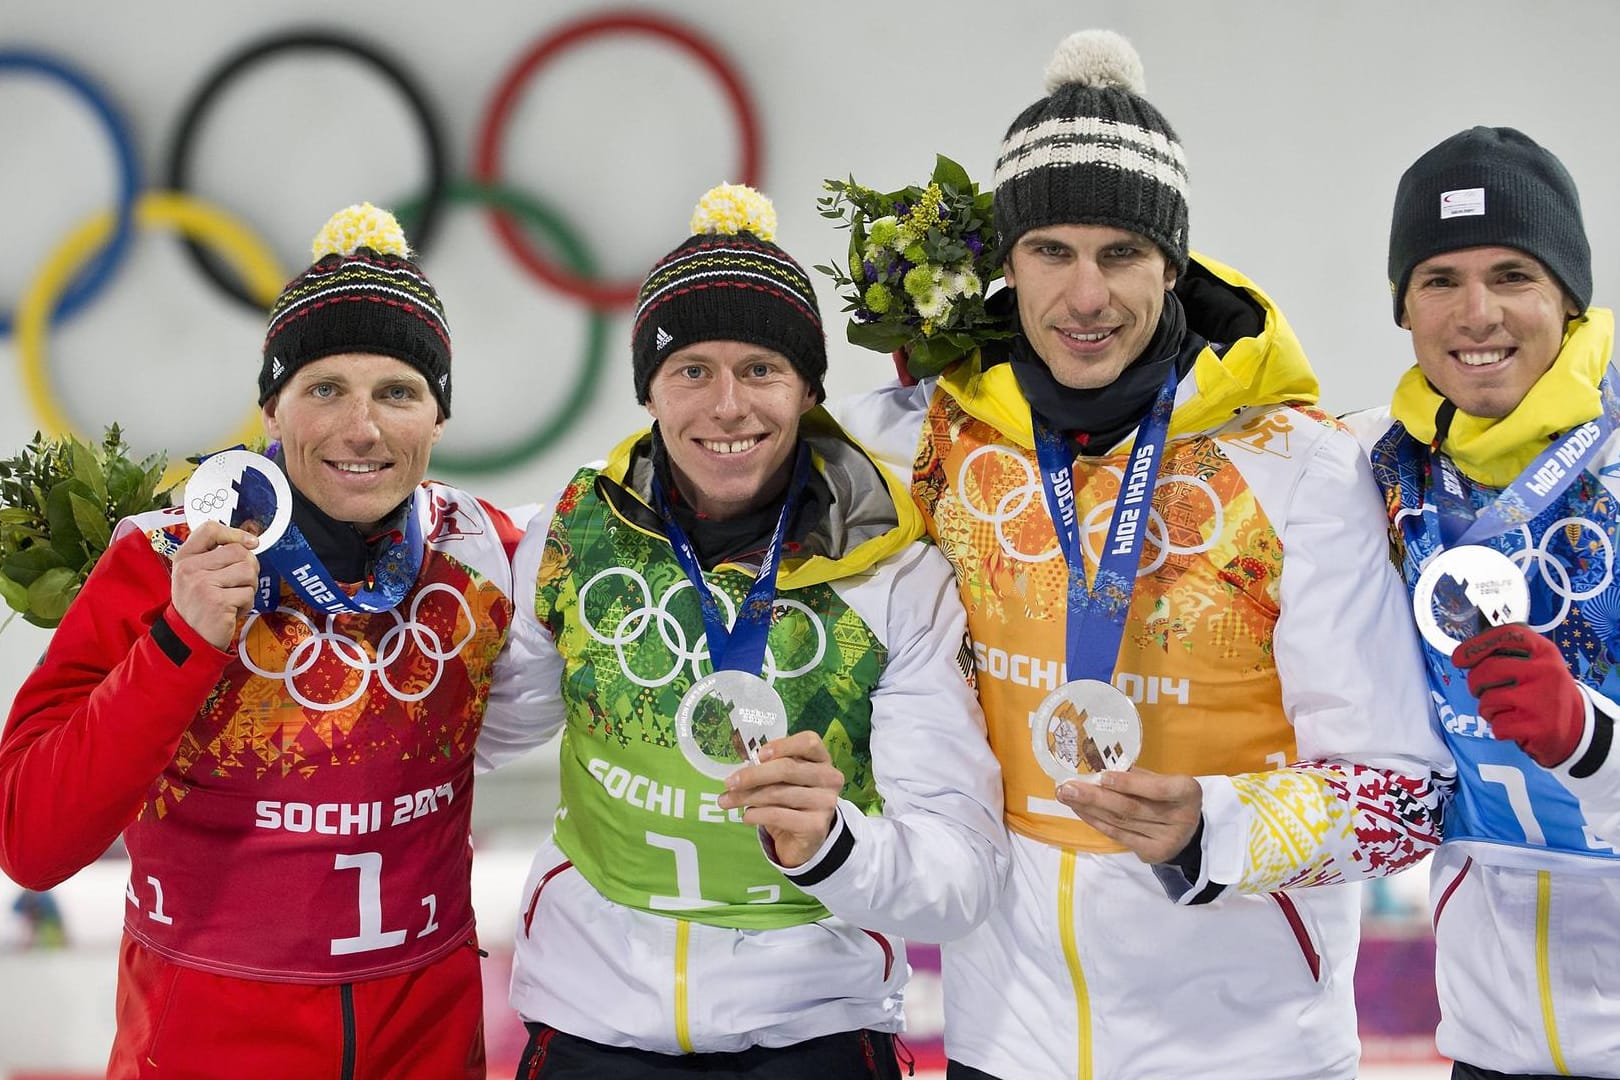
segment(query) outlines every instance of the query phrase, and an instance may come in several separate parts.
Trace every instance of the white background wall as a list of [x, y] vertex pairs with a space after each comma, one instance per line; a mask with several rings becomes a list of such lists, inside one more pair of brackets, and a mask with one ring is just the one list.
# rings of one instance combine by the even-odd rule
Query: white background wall
[[[1612, 299], [1620, 256], [1617, 227], [1620, 4], [1591, 0], [1260, 2], [879, 3], [829, 0], [814, 5], [663, 0], [641, 6], [676, 16], [728, 54], [752, 91], [765, 137], [762, 186], [778, 203], [781, 243], [807, 264], [841, 257], [846, 239], [814, 211], [822, 178], [849, 175], [881, 189], [921, 180], [942, 151], [986, 181], [1005, 125], [1042, 91], [1041, 72], [1057, 40], [1074, 29], [1108, 25], [1134, 40], [1145, 62], [1149, 96], [1179, 129], [1192, 165], [1192, 246], [1246, 270], [1282, 304], [1317, 364], [1330, 410], [1379, 404], [1409, 359], [1406, 337], [1391, 324], [1384, 261], [1390, 199], [1400, 170], [1438, 140], [1472, 123], [1519, 125], [1561, 156], [1581, 185], [1595, 254], [1596, 300]], [[605, 7], [591, 2], [326, 3], [303, 0], [253, 6], [204, 0], [48, 4], [0, 0], [0, 45], [48, 49], [95, 77], [134, 125], [147, 184], [157, 185], [183, 103], [218, 61], [259, 34], [305, 25], [347, 28], [379, 42], [420, 78], [445, 123], [454, 173], [468, 175], [481, 116], [500, 76], [536, 36]], [[716, 84], [684, 56], [644, 38], [599, 40], [565, 54], [532, 83], [509, 131], [509, 178], [559, 208], [612, 277], [634, 278], [683, 237], [691, 204], [712, 183], [734, 178], [738, 144]], [[249, 413], [263, 320], [221, 299], [166, 237], [147, 233], [102, 298], [49, 339], [52, 385], [81, 430], [120, 420], [139, 448], [181, 455], [216, 446]], [[289, 274], [308, 261], [308, 240], [332, 210], [362, 198], [386, 204], [421, 186], [420, 150], [402, 103], [367, 70], [344, 60], [290, 56], [255, 69], [215, 105], [197, 151], [196, 192], [237, 212], [271, 243]], [[424, 264], [445, 298], [456, 344], [456, 408], [444, 445], [466, 450], [506, 443], [554, 415], [559, 386], [578, 374], [585, 324], [580, 306], [531, 282], [496, 242], [480, 210], [454, 209]], [[88, 112], [52, 84], [0, 71], [0, 304], [13, 306], [63, 233], [114, 198], [112, 153]], [[509, 506], [539, 500], [646, 417], [634, 406], [628, 369], [628, 319], [614, 316], [607, 378], [567, 438], [542, 460], [498, 476], [450, 476]], [[840, 304], [819, 281], [830, 328], [832, 396], [859, 391], [890, 375], [888, 359], [843, 344]], [[0, 454], [14, 454], [39, 423], [18, 382], [14, 343], [0, 339]], [[18, 620], [0, 635], [0, 700], [8, 699], [47, 639]]]

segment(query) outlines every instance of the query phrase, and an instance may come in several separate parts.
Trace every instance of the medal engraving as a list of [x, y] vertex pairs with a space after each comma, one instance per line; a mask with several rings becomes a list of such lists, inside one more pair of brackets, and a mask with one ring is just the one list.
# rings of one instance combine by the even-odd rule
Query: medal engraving
[[768, 741], [787, 735], [787, 711], [778, 693], [760, 677], [742, 671], [724, 670], [715, 672], [695, 682], [681, 699], [675, 718], [677, 742], [688, 762], [700, 773], [714, 779], [723, 779], [744, 763], [758, 763], [758, 748]]
[[1075, 778], [1095, 782], [1103, 771], [1127, 771], [1140, 756], [1142, 741], [1141, 721], [1133, 702], [1113, 686], [1096, 680], [1074, 680], [1049, 693], [1032, 716], [1032, 747], [1040, 767], [1058, 784]]
[[1522, 571], [1510, 558], [1493, 549], [1477, 545], [1464, 545], [1441, 552], [1428, 563], [1417, 581], [1412, 598], [1417, 625], [1425, 641], [1438, 651], [1448, 656], [1464, 641], [1489, 627], [1526, 620], [1529, 610], [1529, 592]]

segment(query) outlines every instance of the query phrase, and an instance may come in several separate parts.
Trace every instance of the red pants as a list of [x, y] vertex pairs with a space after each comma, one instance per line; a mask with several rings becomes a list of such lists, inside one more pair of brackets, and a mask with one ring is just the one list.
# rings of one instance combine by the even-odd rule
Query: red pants
[[170, 963], [125, 937], [122, 944], [117, 992], [117, 1030], [108, 1069], [109, 1080], [200, 1080], [225, 1076], [243, 1080], [486, 1080], [479, 953], [471, 942], [428, 967], [405, 974], [346, 984], [279, 983], [222, 976]]

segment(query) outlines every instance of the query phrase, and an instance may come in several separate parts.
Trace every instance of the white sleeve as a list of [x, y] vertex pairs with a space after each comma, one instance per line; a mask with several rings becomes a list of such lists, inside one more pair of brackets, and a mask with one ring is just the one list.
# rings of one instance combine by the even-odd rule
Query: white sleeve
[[1620, 848], [1620, 754], [1615, 753], [1614, 742], [1616, 727], [1620, 725], [1620, 704], [1582, 684], [1581, 689], [1589, 705], [1587, 730], [1578, 748], [1567, 761], [1551, 770], [1558, 779], [1578, 800], [1583, 814], [1594, 835], [1604, 843]]
[[892, 383], [873, 391], [841, 399], [828, 405], [828, 409], [843, 428], [873, 459], [908, 486], [912, 480], [922, 428], [937, 379], [930, 378], [910, 387]]
[[879, 574], [837, 587], [848, 603], [874, 628], [881, 627], [889, 657], [872, 701], [871, 758], [883, 809], [881, 817], [866, 817], [853, 804], [841, 800], [833, 831], [814, 859], [783, 873], [835, 914], [862, 927], [928, 942], [946, 941], [968, 932], [987, 916], [1000, 897], [1009, 858], [999, 766], [988, 745], [983, 718], [971, 681], [965, 617], [950, 566], [933, 546], [919, 544], [891, 560]]
[[[1284, 556], [1274, 651], [1286, 714], [1294, 728], [1298, 757], [1307, 767], [1233, 777], [1201, 777], [1205, 798], [1204, 869], [1218, 882], [1256, 889], [1354, 879], [1392, 871], [1420, 859], [1437, 841], [1441, 779], [1456, 772], [1434, 716], [1408, 594], [1390, 558], [1387, 517], [1368, 463], [1351, 434], [1334, 428], [1319, 440], [1291, 492], [1281, 533]], [[1300, 845], [1286, 821], [1314, 822], [1314, 842]]]
[[531, 520], [513, 558], [513, 619], [505, 644], [495, 664], [487, 704], [475, 754], [475, 770], [481, 773], [509, 762], [549, 740], [562, 725], [567, 715], [560, 688], [564, 664], [548, 630], [539, 622], [535, 612], [536, 583], [551, 521], [550, 511], [542, 509]]

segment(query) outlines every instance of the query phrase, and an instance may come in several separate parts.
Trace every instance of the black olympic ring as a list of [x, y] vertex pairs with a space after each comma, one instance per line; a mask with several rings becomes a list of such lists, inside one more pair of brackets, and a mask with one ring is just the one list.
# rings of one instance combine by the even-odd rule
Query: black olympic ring
[[[442, 129], [423, 91], [401, 66], [373, 45], [345, 33], [308, 29], [280, 33], [252, 42], [217, 65], [186, 104], [167, 158], [166, 184], [174, 190], [191, 193], [192, 153], [202, 119], [230, 82], [260, 62], [283, 52], [312, 50], [344, 53], [370, 66], [399, 90], [416, 118], [424, 140], [428, 178], [426, 193], [412, 243], [419, 253], [430, 247], [442, 211], [448, 176], [448, 161]], [[190, 258], [217, 287], [261, 315], [263, 308], [202, 245], [188, 238], [183, 241]]]

